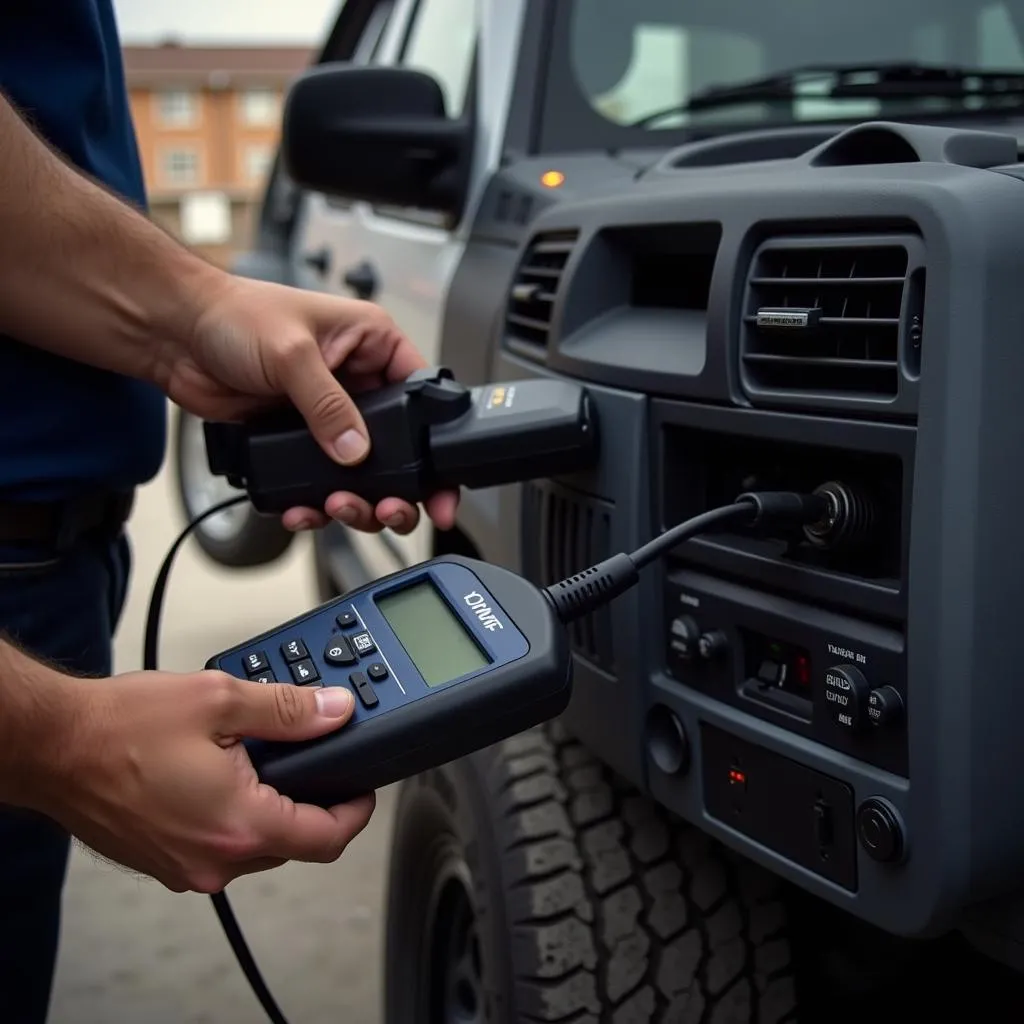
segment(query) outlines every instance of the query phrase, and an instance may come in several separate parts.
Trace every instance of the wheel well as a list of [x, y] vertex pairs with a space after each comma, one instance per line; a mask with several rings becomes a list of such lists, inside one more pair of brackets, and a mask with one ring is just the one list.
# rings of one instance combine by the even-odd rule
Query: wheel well
[[445, 555], [458, 555], [469, 558], [480, 559], [480, 554], [479, 550], [472, 540], [459, 526], [455, 525], [449, 531], [433, 530], [432, 543], [432, 557], [437, 557]]

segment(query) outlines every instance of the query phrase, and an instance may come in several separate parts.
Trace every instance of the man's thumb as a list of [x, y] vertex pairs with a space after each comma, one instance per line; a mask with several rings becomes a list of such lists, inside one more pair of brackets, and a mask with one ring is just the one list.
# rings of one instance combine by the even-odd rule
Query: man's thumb
[[240, 681], [238, 701], [232, 701], [229, 728], [232, 733], [240, 736], [271, 740], [294, 740], [311, 739], [335, 729], [350, 718], [355, 701], [350, 690], [343, 686], [298, 686], [286, 683], [265, 684]]
[[309, 345], [295, 348], [283, 369], [284, 384], [290, 399], [305, 419], [310, 430], [321, 446], [333, 459], [347, 465], [361, 462], [368, 454], [370, 443], [366, 425], [353, 399], [341, 385], [325, 362], [318, 346], [311, 339]]

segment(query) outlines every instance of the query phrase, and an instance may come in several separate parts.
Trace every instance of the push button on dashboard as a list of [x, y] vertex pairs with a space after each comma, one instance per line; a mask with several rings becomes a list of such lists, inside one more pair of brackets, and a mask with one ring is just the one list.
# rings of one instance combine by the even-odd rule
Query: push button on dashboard
[[904, 836], [897, 813], [887, 801], [880, 798], [872, 797], [864, 801], [857, 810], [856, 823], [858, 838], [863, 848], [872, 859], [884, 863], [892, 863], [902, 859], [904, 850]]

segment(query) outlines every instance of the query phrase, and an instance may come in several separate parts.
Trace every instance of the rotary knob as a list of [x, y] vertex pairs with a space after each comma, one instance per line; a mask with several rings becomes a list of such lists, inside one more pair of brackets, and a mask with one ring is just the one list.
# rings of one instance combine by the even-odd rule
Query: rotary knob
[[673, 651], [684, 660], [690, 660], [696, 655], [701, 634], [700, 628], [695, 620], [688, 616], [680, 616], [673, 620], [670, 627], [670, 645]]
[[723, 630], [711, 630], [701, 635], [698, 641], [698, 651], [703, 660], [713, 660], [725, 652], [728, 648], [728, 638]]
[[864, 727], [868, 719], [868, 706], [871, 689], [862, 672], [854, 666], [846, 664], [832, 667], [826, 671], [824, 682], [824, 694], [826, 705], [834, 722], [841, 728], [850, 732], [856, 732]]

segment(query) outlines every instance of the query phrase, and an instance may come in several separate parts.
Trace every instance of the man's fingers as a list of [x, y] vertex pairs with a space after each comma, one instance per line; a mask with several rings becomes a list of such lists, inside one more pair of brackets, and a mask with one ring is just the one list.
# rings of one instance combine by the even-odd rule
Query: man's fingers
[[429, 517], [439, 529], [446, 530], [451, 529], [455, 523], [460, 494], [456, 491], [443, 491], [429, 497], [425, 503], [425, 507]]
[[289, 683], [265, 684], [232, 679], [227, 681], [212, 698], [219, 701], [216, 728], [223, 734], [234, 737], [248, 737], [281, 741], [311, 739], [336, 729], [350, 718], [354, 707], [354, 698], [347, 687], [338, 686], [312, 687], [296, 686]]
[[343, 833], [349, 836], [349, 841], [361, 832], [367, 825], [375, 809], [376, 803], [376, 792], [371, 792], [349, 802], [331, 807], [329, 811], [342, 828]]
[[340, 463], [350, 465], [362, 461], [368, 453], [370, 444], [366, 425], [352, 398], [336, 379], [311, 335], [284, 347], [278, 361], [277, 374], [281, 386], [306, 421], [312, 434], [327, 454]]
[[374, 511], [375, 516], [378, 521], [396, 533], [402, 535], [410, 533], [418, 524], [420, 516], [418, 509], [409, 503], [397, 498], [387, 498], [378, 503]]
[[354, 529], [371, 533], [381, 532], [382, 525], [375, 517], [373, 507], [363, 499], [354, 494], [346, 492], [339, 492], [329, 496], [325, 504], [325, 511], [328, 516]]
[[268, 787], [261, 787], [260, 801], [252, 823], [263, 838], [258, 860], [276, 858], [314, 863], [329, 863], [338, 859], [351, 841], [368, 824], [375, 807], [375, 794], [370, 794], [329, 810], [306, 804], [297, 804]]
[[314, 509], [301, 507], [296, 507], [286, 511], [282, 517], [282, 526], [291, 531], [298, 531], [321, 528], [327, 525], [330, 520], [325, 514]]

